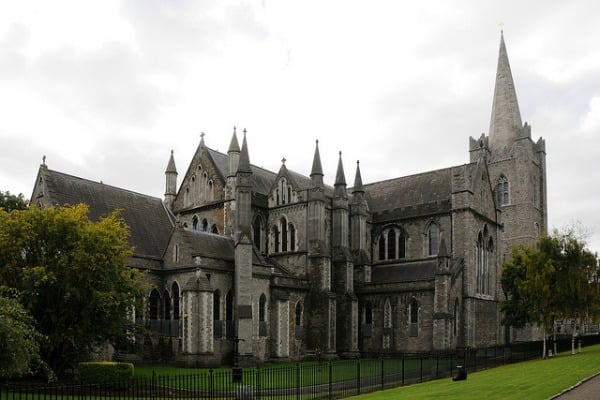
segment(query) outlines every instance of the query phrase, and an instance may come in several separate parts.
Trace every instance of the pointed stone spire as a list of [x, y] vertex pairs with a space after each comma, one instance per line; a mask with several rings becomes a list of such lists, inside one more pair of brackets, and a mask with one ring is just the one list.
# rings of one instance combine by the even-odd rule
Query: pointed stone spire
[[521, 118], [513, 79], [503, 36], [503, 32], [501, 32], [501, 37], [496, 78], [489, 132], [490, 144], [491, 149], [497, 151], [506, 147], [510, 149], [518, 131], [522, 126]]
[[167, 169], [166, 167], [165, 173], [177, 173], [177, 172], [174, 159], [174, 152], [175, 151], [171, 150], [170, 158], [168, 162]]
[[233, 129], [233, 133], [230, 145], [228, 151], [228, 153], [235, 152], [239, 153], [240, 152], [240, 148], [238, 142], [236, 131], [236, 127], [234, 125]]
[[360, 170], [359, 162], [357, 159], [357, 165], [356, 172], [353, 189], [353, 193], [364, 193], [364, 191]]
[[233, 133], [230, 145], [228, 151], [228, 177], [234, 177], [238, 169], [240, 154], [240, 148], [238, 142], [236, 131], [236, 127], [234, 125]]
[[178, 174], [176, 168], [174, 158], [174, 153], [172, 149], [171, 152], [167, 167], [165, 171], [166, 182], [165, 191], [164, 204], [170, 209], [171, 209], [177, 193], [177, 178]]
[[335, 197], [346, 197], [346, 182], [345, 177], [342, 160], [342, 153], [340, 150], [339, 154], [339, 158], [334, 187], [336, 188], [334, 193]]
[[316, 139], [316, 145], [310, 177], [315, 185], [320, 187], [323, 186], [323, 172], [320, 155], [318, 144], [320, 142]]
[[237, 172], [251, 173], [250, 161], [249, 160], [249, 155], [246, 136], [246, 131], [244, 128], [244, 134], [242, 146], [240, 155], [239, 160], [239, 164], [237, 170]]

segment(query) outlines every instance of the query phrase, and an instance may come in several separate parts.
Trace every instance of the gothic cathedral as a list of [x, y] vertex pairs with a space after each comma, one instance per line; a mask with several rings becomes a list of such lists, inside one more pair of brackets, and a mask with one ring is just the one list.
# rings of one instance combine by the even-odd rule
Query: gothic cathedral
[[340, 154], [333, 187], [326, 185], [317, 141], [309, 176], [287, 169], [285, 159], [277, 173], [253, 165], [245, 131], [240, 139], [234, 128], [227, 154], [208, 148], [203, 137], [179, 185], [173, 152], [166, 168], [166, 192], [163, 200], [50, 170], [45, 163], [40, 166], [31, 201], [40, 205], [87, 203], [93, 219], [120, 207], [131, 230], [131, 243], [136, 249], [128, 265], [147, 270], [149, 289], [142, 308], [131, 315], [148, 332], [142, 340], [150, 355], [158, 351], [172, 360], [186, 365], [212, 365], [234, 362], [245, 364], [268, 360], [300, 359], [317, 354], [332, 357], [378, 352], [447, 350], [460, 346], [479, 347], [501, 344], [517, 338], [524, 332], [511, 332], [502, 326], [499, 304], [503, 297], [500, 281], [501, 266], [516, 243], [532, 244], [547, 228], [545, 140], [532, 141], [530, 125], [522, 122], [504, 41], [501, 37], [489, 133], [469, 140], [470, 163], [379, 182], [363, 183], [358, 162], [349, 186]]

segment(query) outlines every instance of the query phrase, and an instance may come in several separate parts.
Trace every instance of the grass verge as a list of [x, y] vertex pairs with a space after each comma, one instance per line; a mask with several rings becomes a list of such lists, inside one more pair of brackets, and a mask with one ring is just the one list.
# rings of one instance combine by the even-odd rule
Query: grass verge
[[562, 353], [555, 357], [544, 360], [536, 360], [513, 364], [468, 374], [468, 379], [464, 381], [454, 382], [450, 379], [443, 379], [351, 397], [352, 400], [422, 399], [459, 399], [463, 400], [496, 399], [546, 399], [554, 395], [588, 377], [600, 372], [600, 345], [583, 348], [581, 352], [574, 355], [567, 353]]

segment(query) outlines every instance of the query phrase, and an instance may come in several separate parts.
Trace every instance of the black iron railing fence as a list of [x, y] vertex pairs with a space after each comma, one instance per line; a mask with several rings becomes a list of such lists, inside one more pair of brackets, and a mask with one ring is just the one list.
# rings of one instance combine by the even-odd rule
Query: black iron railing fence
[[[147, 398], [152, 399], [195, 398], [218, 399], [328, 399], [341, 398], [393, 387], [456, 375], [456, 365], [463, 365], [469, 372], [541, 357], [542, 342], [528, 342], [499, 347], [479, 348], [462, 348], [448, 352], [363, 354], [362, 358], [341, 360], [317, 361], [251, 368], [209, 369], [200, 373], [164, 376], [155, 374], [150, 378], [135, 378], [125, 381], [88, 385], [66, 383], [47, 385], [40, 384], [6, 383], [1, 385], [0, 399], [57, 399], [61, 398], [86, 399], [126, 399]], [[577, 337], [583, 346], [600, 343], [600, 335]], [[569, 351], [572, 342], [567, 338], [557, 342], [558, 352]]]

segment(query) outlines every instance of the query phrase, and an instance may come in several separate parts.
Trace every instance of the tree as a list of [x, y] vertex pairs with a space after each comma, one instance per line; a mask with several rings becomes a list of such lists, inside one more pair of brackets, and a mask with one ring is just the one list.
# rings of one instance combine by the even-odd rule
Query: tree
[[574, 230], [570, 230], [563, 234], [554, 233], [557, 237], [560, 253], [560, 260], [557, 271], [559, 277], [557, 281], [558, 308], [564, 319], [572, 319], [574, 327], [572, 331], [572, 353], [575, 354], [575, 336], [577, 329], [581, 324], [581, 317], [587, 313], [598, 300], [594, 295], [594, 287], [592, 284], [592, 278], [596, 268], [596, 256], [585, 248], [585, 242], [575, 234]]
[[39, 331], [48, 338], [41, 346], [41, 356], [57, 374], [84, 358], [96, 347], [119, 340], [126, 336], [130, 326], [126, 316], [136, 298], [141, 298], [141, 280], [138, 271], [126, 266], [125, 261], [132, 253], [127, 243], [128, 229], [118, 212], [114, 212], [95, 223], [89, 220], [87, 205], [77, 205], [70, 207], [30, 208], [26, 210], [7, 213], [0, 210], [0, 285], [17, 289], [20, 294], [20, 301], [36, 321]]
[[595, 258], [585, 247], [585, 242], [576, 236], [572, 230], [562, 233], [554, 231], [552, 235], [540, 237], [535, 247], [519, 245], [512, 249], [512, 259], [503, 266], [501, 281], [506, 300], [501, 303], [501, 309], [504, 313], [503, 324], [521, 328], [530, 322], [536, 323], [542, 327], [544, 334], [544, 356], [546, 352], [546, 335], [552, 331], [557, 317], [574, 316], [593, 305], [597, 298], [592, 295], [591, 274], [596, 265]]
[[32, 372], [36, 369], [40, 362], [39, 349], [39, 342], [42, 337], [36, 330], [34, 326], [35, 323], [33, 319], [15, 298], [7, 297], [0, 293], [0, 380], [6, 378], [21, 377]]
[[24, 199], [22, 192], [18, 195], [13, 195], [8, 191], [4, 192], [0, 191], [0, 208], [4, 209], [5, 211], [10, 212], [14, 210], [25, 210], [28, 205], [28, 201]]

